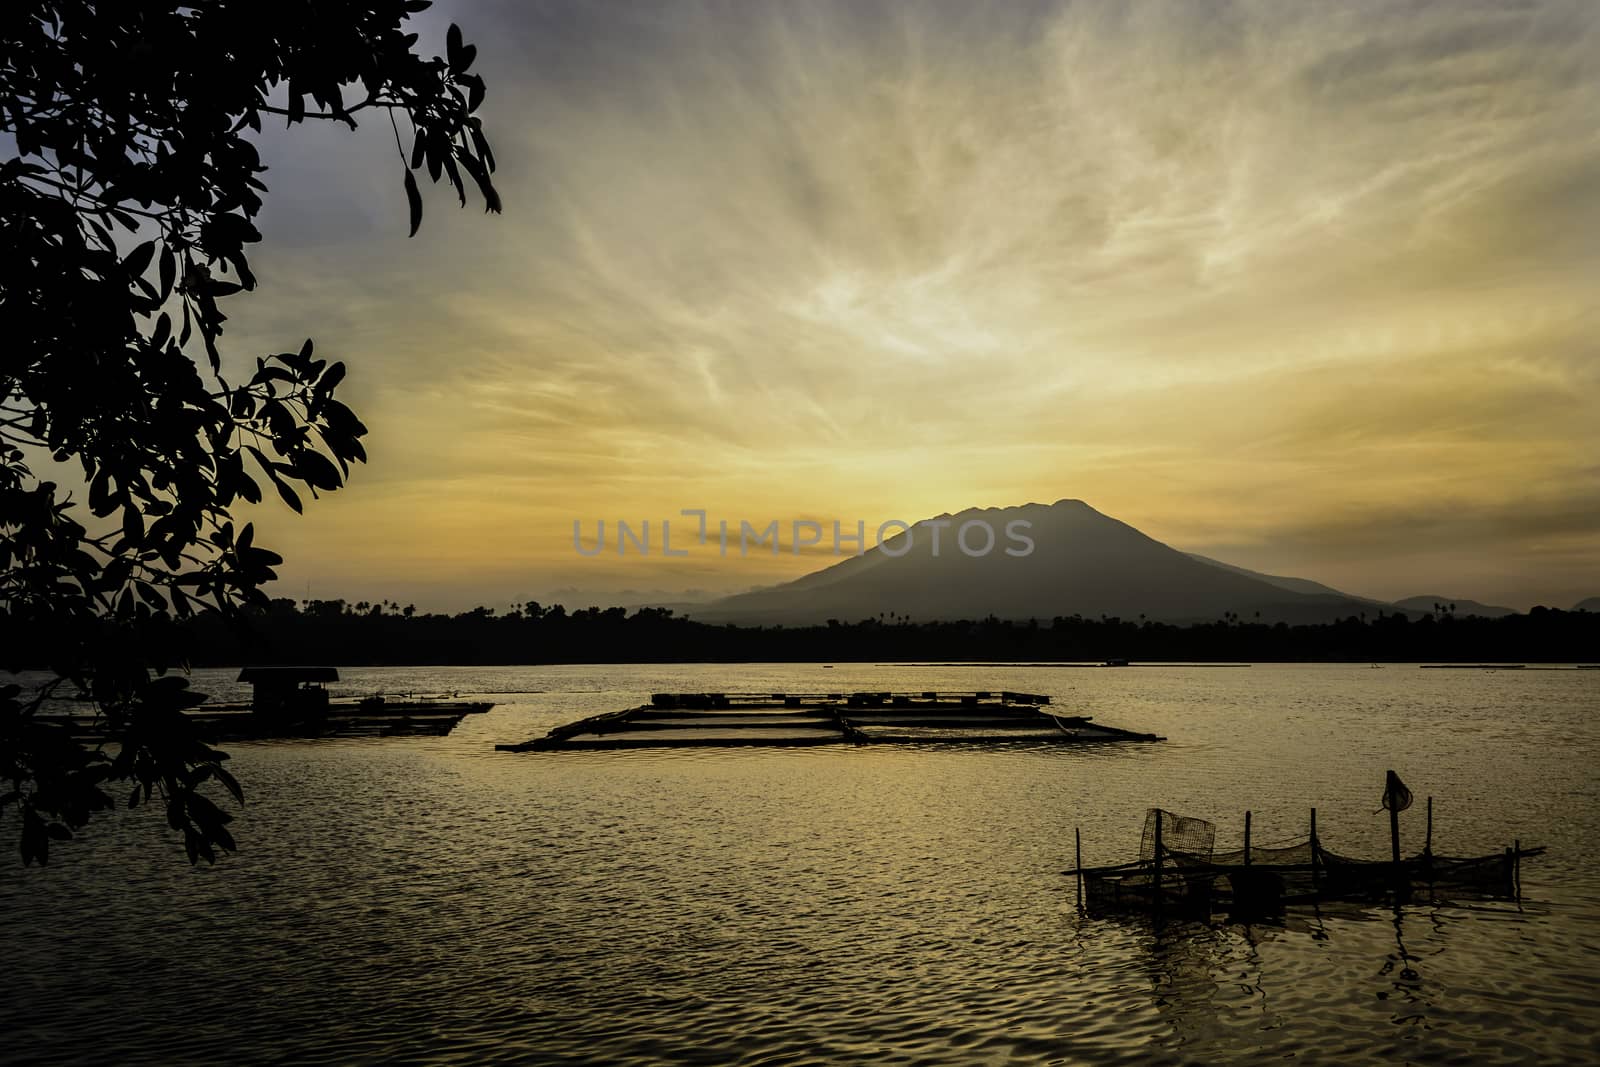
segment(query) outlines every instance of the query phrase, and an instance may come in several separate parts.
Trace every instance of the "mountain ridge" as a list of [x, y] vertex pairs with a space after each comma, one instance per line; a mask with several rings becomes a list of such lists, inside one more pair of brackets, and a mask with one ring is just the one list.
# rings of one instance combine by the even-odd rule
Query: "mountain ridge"
[[[699, 620], [752, 624], [804, 624], [836, 619], [850, 621], [886, 614], [920, 620], [972, 618], [1049, 619], [1059, 616], [1114, 616], [1176, 622], [1214, 621], [1228, 614], [1270, 622], [1314, 622], [1355, 615], [1384, 605], [1299, 579], [1279, 579], [1318, 587], [1310, 592], [1286, 587], [1253, 572], [1183, 553], [1074, 497], [1046, 505], [1035, 503], [1005, 507], [975, 507], [922, 520], [869, 550], [782, 585], [730, 596], [702, 605], [691, 614]], [[978, 532], [972, 540], [987, 544], [989, 551], [974, 555], [961, 533], [977, 524], [987, 525], [993, 537]], [[1025, 534], [1033, 549], [1021, 554], [1021, 542], [1007, 538], [1009, 523], [1028, 522]]]

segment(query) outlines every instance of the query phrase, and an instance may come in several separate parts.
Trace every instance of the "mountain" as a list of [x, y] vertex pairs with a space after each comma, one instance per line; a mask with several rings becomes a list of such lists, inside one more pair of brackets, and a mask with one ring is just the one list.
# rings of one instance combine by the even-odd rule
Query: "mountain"
[[1478, 615], [1487, 618], [1497, 618], [1518, 613], [1516, 609], [1479, 603], [1471, 600], [1438, 596], [1415, 596], [1396, 601], [1395, 605], [1407, 609], [1431, 614], [1434, 604], [1455, 606], [1454, 614], [1459, 617]]
[[[1297, 591], [1236, 570], [1192, 558], [1077, 500], [1065, 499], [1054, 504], [968, 510], [923, 521], [870, 550], [792, 582], [715, 601], [690, 612], [699, 621], [751, 624], [808, 624], [834, 618], [850, 622], [891, 612], [918, 621], [995, 617], [1048, 620], [1058, 616], [1113, 616], [1181, 622], [1218, 620], [1228, 611], [1248, 620], [1304, 622], [1325, 621], [1370, 610], [1372, 604], [1334, 592]], [[968, 556], [956, 544], [957, 531], [969, 523], [982, 523], [995, 532], [992, 550]], [[1023, 542], [1008, 538], [1009, 523], [1023, 522], [1033, 551], [1017, 557]], [[968, 548], [977, 551], [987, 539], [980, 525], [969, 529]], [[940, 536], [939, 552], [934, 552], [934, 532]]]
[[1588, 598], [1577, 603], [1572, 610], [1577, 611], [1587, 611], [1600, 613], [1600, 596]]
[[[1385, 610], [1402, 609], [1413, 618], [1433, 613], [1434, 605], [1454, 605], [1458, 617], [1479, 616], [1486, 618], [1497, 618], [1518, 613], [1516, 609], [1484, 604], [1469, 599], [1427, 595], [1410, 597], [1392, 602], [1387, 602], [1348, 594], [1311, 580], [1292, 577], [1271, 575], [1253, 571], [1193, 553], [1185, 553], [1192, 559], [1239, 574], [1250, 576], [1287, 590], [1308, 594], [1337, 596], [1360, 602], [1368, 606]], [[1600, 610], [1600, 598], [1591, 598], [1587, 603], [1592, 605], [1589, 610]]]
[[[1303, 593], [1343, 597], [1360, 602], [1370, 607], [1390, 611], [1401, 608], [1409, 617], [1416, 618], [1433, 613], [1435, 605], [1454, 605], [1457, 617], [1480, 616], [1486, 618], [1498, 618], [1518, 613], [1517, 609], [1481, 603], [1470, 599], [1428, 595], [1416, 596], [1389, 602], [1348, 594], [1311, 580], [1284, 576], [1271, 575], [1253, 571], [1193, 553], [1187, 553], [1192, 559], [1236, 573], [1256, 578], [1281, 588]], [[1600, 598], [1591, 598], [1591, 610], [1600, 611]]]
[[1393, 606], [1386, 602], [1348, 594], [1312, 580], [1294, 577], [1271, 575], [1254, 571], [1194, 553], [1184, 553], [1190, 558], [1205, 564], [1264, 581], [1277, 587], [1299, 593], [1339, 597], [1362, 602], [1374, 607], [1387, 608]]

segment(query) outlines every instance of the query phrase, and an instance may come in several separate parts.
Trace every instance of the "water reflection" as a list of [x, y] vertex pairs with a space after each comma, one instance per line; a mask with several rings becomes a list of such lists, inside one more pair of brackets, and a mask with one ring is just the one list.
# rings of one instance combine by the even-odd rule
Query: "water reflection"
[[[422, 1061], [579, 1063], [1040, 1062], [1210, 1063], [1272, 1058], [1318, 1062], [1593, 1062], [1600, 893], [1588, 844], [1600, 825], [1592, 794], [1600, 705], [1560, 673], [1520, 679], [1502, 700], [1479, 699], [1456, 679], [1317, 668], [1179, 674], [1090, 672], [1059, 691], [1063, 703], [1177, 738], [1133, 751], [819, 751], [542, 758], [494, 752], [493, 744], [637, 701], [639, 694], [704, 685], [705, 666], [350, 672], [360, 687], [460, 689], [498, 702], [445, 738], [241, 745], [234, 754], [247, 790], [239, 855], [209, 871], [153, 854], [143, 809], [103, 822], [48, 869], [0, 869], [0, 940], [16, 966], [0, 1011], [7, 1055], [44, 1063], [172, 1062], [171, 1019], [184, 1018], [197, 1047], [228, 1048], [231, 1063]], [[1371, 767], [1389, 759], [1430, 766], [1429, 788], [1447, 798], [1440, 848], [1522, 835], [1556, 847], [1526, 874], [1538, 907], [1403, 908], [1309, 907], [1247, 926], [1077, 918], [1062, 870], [1073, 862], [1072, 828], [1081, 824], [1087, 864], [1130, 850], [1128, 814], [1161, 799], [1188, 810], [1289, 812], [1256, 823], [1258, 840], [1288, 839], [1300, 831], [1299, 804], [1315, 801], [1353, 854], [1381, 854], [1386, 840], [1361, 836], [1371, 819]], [[972, 678], [840, 665], [840, 687], [971, 686]], [[814, 685], [806, 665], [734, 665], [714, 672], [731, 689]], [[995, 669], [986, 684], [1028, 690], [1041, 675]], [[1482, 740], [1512, 721], [1517, 733], [1496, 747]], [[1516, 806], [1537, 788], [1562, 804]]]
[[[1486, 935], [1497, 940], [1507, 960], [1479, 959], [1471, 966], [1489, 974], [1509, 968], [1515, 944], [1502, 929], [1484, 929], [1522, 916], [1521, 908], [1459, 908], [1447, 905], [1371, 907], [1323, 904], [1264, 921], [1213, 923], [1144, 916], [1081, 920], [1086, 939], [1104, 936], [1104, 924], [1121, 924], [1133, 932], [1146, 994], [1163, 1030], [1151, 1043], [1178, 1062], [1213, 1062], [1271, 1049], [1288, 1056], [1303, 1044], [1311, 1051], [1319, 1025], [1327, 1029], [1321, 1041], [1350, 1042], [1352, 1033], [1364, 1031], [1405, 1056], [1427, 1049], [1445, 1057], [1462, 1055], [1461, 1035], [1437, 1023], [1460, 1020], [1460, 1009], [1439, 1002], [1440, 988], [1426, 977], [1427, 968], [1445, 964], [1458, 936], [1480, 952]], [[1362, 970], [1379, 980], [1364, 999], [1317, 1003], [1323, 996], [1313, 986], [1329, 964], [1348, 968], [1357, 987]], [[1321, 957], [1324, 965], [1308, 969], [1306, 960]]]
[[[1150, 982], [1153, 1004], [1172, 1033], [1171, 1044], [1186, 1050], [1214, 1046], [1222, 1028], [1220, 1022], [1227, 1011], [1224, 976], [1235, 979], [1225, 985], [1240, 989], [1247, 998], [1265, 985], [1253, 936], [1240, 936], [1227, 927], [1214, 928], [1167, 922], [1154, 922], [1145, 946], [1145, 968]], [[1241, 967], [1233, 966], [1240, 947], [1245, 947]]]

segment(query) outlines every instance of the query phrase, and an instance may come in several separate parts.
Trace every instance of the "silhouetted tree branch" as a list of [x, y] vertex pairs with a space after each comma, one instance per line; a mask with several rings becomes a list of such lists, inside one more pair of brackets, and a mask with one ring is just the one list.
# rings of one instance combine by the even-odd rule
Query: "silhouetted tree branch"
[[[282, 560], [230, 517], [235, 501], [260, 502], [263, 479], [296, 512], [305, 493], [334, 492], [364, 458], [362, 421], [334, 396], [346, 366], [314, 356], [312, 342], [258, 359], [241, 381], [223, 375], [224, 299], [257, 288], [245, 247], [257, 241], [264, 168], [248, 133], [262, 130], [262, 115], [344, 121], [371, 107], [405, 117], [411, 149], [401, 164], [413, 235], [422, 217], [414, 170], [451, 183], [465, 205], [464, 172], [492, 212], [500, 210], [493, 155], [477, 115], [485, 82], [470, 71], [476, 52], [451, 25], [443, 58], [416, 55], [404, 20], [429, 4], [416, 0], [162, 3], [18, 0], [0, 18], [0, 134], [12, 153], [0, 166], [0, 669], [20, 670], [25, 649], [45, 648], [56, 681], [33, 693], [0, 686], [0, 812], [18, 811], [22, 861], [47, 861], [49, 846], [113, 803], [111, 782], [133, 783], [128, 805], [161, 800], [192, 861], [234, 848], [226, 814], [200, 790], [209, 780], [242, 797], [219, 752], [194, 733], [182, 710], [203, 698], [164, 672], [188, 662], [180, 621], [203, 609], [225, 619], [266, 602], [261, 590]], [[112, 743], [88, 748], [38, 716], [67, 679], [93, 699]], [[356, 86], [363, 99], [347, 108], [345, 94]]]

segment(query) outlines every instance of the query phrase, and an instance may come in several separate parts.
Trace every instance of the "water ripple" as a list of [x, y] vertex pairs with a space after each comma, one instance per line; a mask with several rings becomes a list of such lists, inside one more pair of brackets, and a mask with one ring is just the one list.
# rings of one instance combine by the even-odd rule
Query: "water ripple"
[[[704, 688], [703, 666], [352, 671], [352, 687], [496, 693], [501, 706], [443, 738], [242, 744], [232, 750], [251, 802], [236, 823], [244, 851], [213, 869], [190, 870], [151, 812], [133, 811], [96, 824], [47, 870], [0, 867], [0, 932], [10, 979], [0, 1007], [0, 1061], [38, 1063], [562, 1063], [871, 1064], [1329, 1062], [1508, 1063], [1596, 1061], [1600, 880], [1586, 850], [1596, 833], [1597, 678], [1311, 667], [1189, 672], [985, 671], [983, 684], [1044, 691], [1107, 722], [1168, 734], [1169, 745], [1080, 749], [861, 749], [508, 755], [491, 748], [660, 689]], [[1525, 872], [1528, 901], [1463, 908], [1329, 909], [1252, 927], [1079, 918], [1067, 878], [1074, 825], [1083, 827], [1087, 862], [1118, 860], [1136, 847], [1142, 809], [1153, 804], [1218, 819], [1221, 843], [1235, 842], [1243, 810], [1254, 810], [1257, 842], [1297, 837], [1313, 804], [1327, 844], [1344, 852], [1381, 856], [1387, 821], [1372, 814], [1388, 766], [1437, 802], [1435, 847], [1444, 852], [1499, 846], [1514, 836], [1555, 847]], [[971, 671], [839, 665], [829, 688], [971, 687]], [[815, 689], [814, 665], [748, 665], [714, 669], [727, 688]]]

